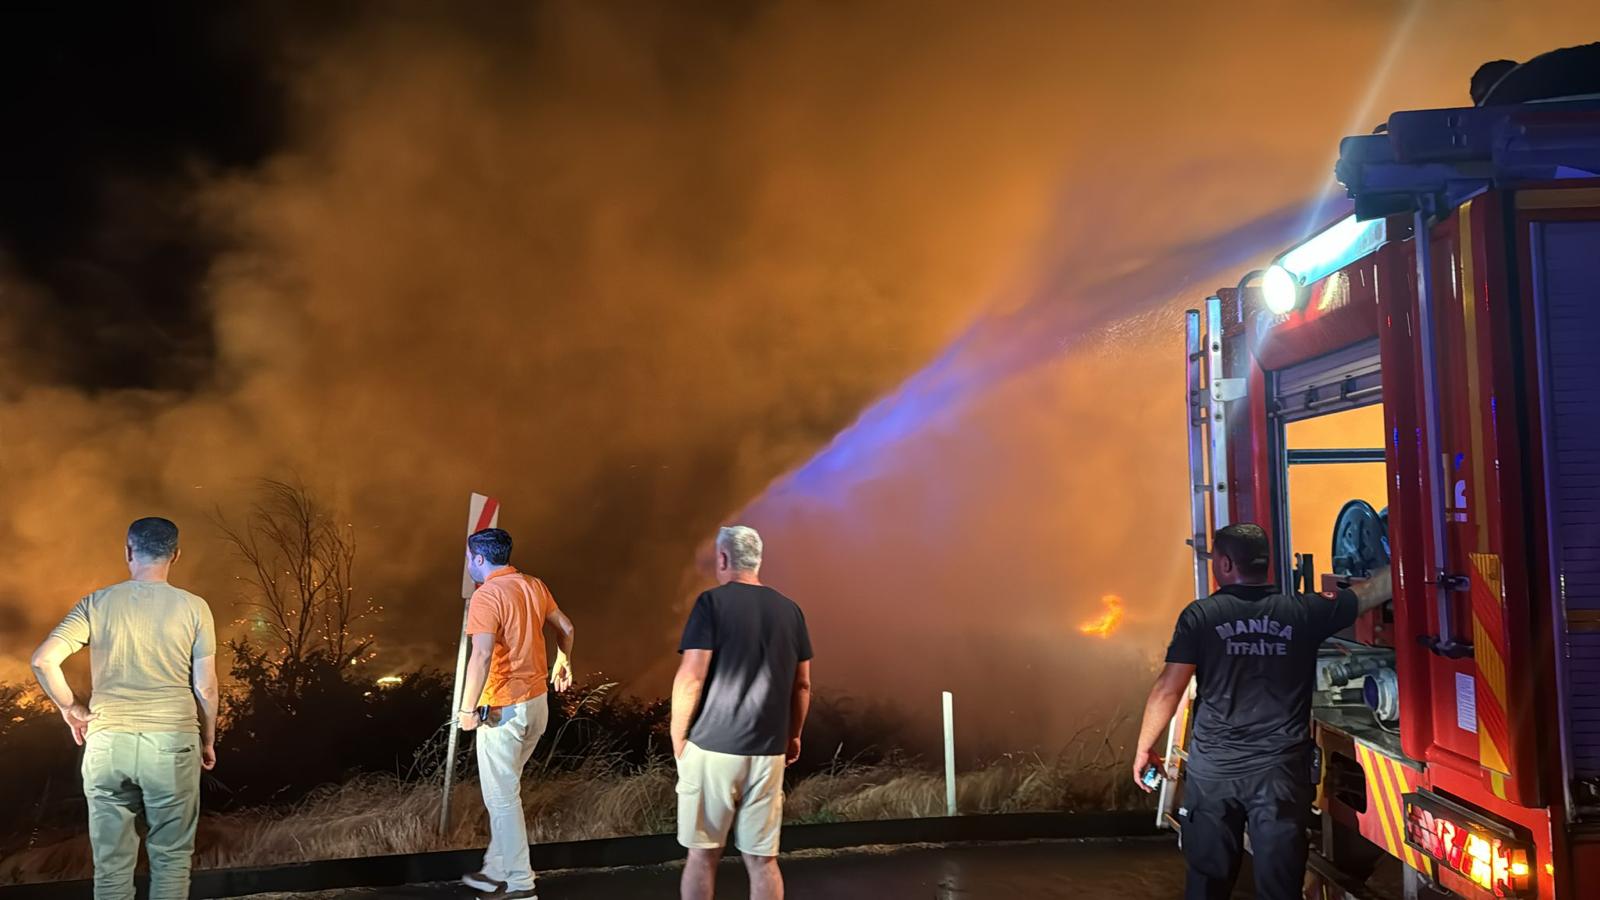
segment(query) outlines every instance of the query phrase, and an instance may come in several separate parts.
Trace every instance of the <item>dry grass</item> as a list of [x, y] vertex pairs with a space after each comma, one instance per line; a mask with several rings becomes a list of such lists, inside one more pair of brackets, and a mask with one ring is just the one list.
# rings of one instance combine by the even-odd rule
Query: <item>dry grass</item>
[[[475, 781], [465, 781], [457, 788], [450, 830], [442, 837], [436, 830], [440, 800], [438, 784], [401, 781], [391, 777], [367, 777], [317, 792], [293, 808], [209, 816], [202, 820], [195, 859], [198, 868], [258, 867], [311, 860], [483, 847], [487, 841], [487, 822]], [[675, 821], [675, 772], [666, 762], [627, 770], [597, 761], [572, 771], [539, 774], [531, 768], [523, 789], [531, 839], [538, 843], [671, 832]], [[1117, 764], [1081, 746], [1055, 759], [1013, 756], [958, 776], [958, 803], [965, 814], [1122, 808], [1140, 804], [1139, 796]], [[801, 823], [875, 820], [943, 815], [945, 791], [941, 774], [911, 765], [839, 766], [792, 784], [786, 799], [786, 820]], [[82, 878], [91, 875], [86, 837], [26, 850], [0, 862], [0, 884]]]

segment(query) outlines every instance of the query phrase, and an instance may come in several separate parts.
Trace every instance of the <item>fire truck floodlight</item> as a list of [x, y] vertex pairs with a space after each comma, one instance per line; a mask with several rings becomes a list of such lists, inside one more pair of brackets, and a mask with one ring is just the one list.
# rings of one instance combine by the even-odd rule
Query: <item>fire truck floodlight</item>
[[1269, 311], [1276, 315], [1284, 315], [1291, 312], [1299, 306], [1302, 285], [1297, 278], [1283, 266], [1275, 264], [1269, 267], [1262, 276], [1262, 289], [1263, 299]]
[[1262, 280], [1264, 300], [1269, 310], [1279, 316], [1297, 309], [1304, 297], [1306, 287], [1374, 251], [1386, 241], [1386, 222], [1382, 218], [1363, 222], [1351, 215], [1282, 254], [1267, 270]]

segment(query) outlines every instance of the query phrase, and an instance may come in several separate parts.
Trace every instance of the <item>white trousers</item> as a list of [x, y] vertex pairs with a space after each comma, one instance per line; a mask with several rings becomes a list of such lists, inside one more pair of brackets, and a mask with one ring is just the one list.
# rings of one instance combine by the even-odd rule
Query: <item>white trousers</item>
[[508, 891], [530, 891], [534, 889], [535, 875], [531, 868], [527, 831], [521, 795], [521, 775], [548, 723], [547, 694], [522, 703], [496, 709], [490, 719], [475, 730], [475, 746], [481, 790], [489, 819], [491, 838], [485, 857], [482, 871], [489, 879], [506, 883]]

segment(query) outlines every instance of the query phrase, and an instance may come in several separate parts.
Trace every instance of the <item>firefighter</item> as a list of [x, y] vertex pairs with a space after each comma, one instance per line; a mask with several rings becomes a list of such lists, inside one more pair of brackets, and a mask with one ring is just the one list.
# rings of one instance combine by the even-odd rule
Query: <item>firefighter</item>
[[1520, 64], [1510, 60], [1498, 60], [1486, 63], [1474, 73], [1471, 86], [1472, 101], [1478, 106], [1506, 105], [1589, 95], [1600, 91], [1600, 42], [1548, 51]]
[[1476, 70], [1471, 78], [1469, 92], [1474, 106], [1483, 106], [1493, 87], [1508, 73], [1519, 66], [1514, 60], [1500, 59], [1485, 63]]
[[1269, 540], [1260, 525], [1236, 524], [1217, 530], [1212, 550], [1212, 571], [1219, 590], [1188, 605], [1179, 615], [1164, 667], [1148, 698], [1133, 764], [1134, 779], [1148, 792], [1147, 770], [1167, 771], [1156, 749], [1193, 678], [1197, 684], [1192, 735], [1178, 816], [1187, 866], [1187, 900], [1222, 900], [1231, 896], [1243, 854], [1243, 832], [1250, 832], [1257, 897], [1263, 900], [1299, 900], [1308, 852], [1305, 832], [1315, 789], [1310, 708], [1319, 646], [1332, 635], [1353, 625], [1360, 613], [1379, 607], [1391, 596], [1388, 568], [1347, 590], [1311, 595], [1287, 594], [1272, 584]]

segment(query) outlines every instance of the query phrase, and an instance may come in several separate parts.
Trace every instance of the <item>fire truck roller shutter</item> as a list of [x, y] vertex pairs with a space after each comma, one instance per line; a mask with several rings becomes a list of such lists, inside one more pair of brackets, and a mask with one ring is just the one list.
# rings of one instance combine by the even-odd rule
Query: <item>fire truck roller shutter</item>
[[1600, 356], [1594, 349], [1600, 342], [1600, 302], [1596, 302], [1595, 285], [1600, 273], [1600, 221], [1558, 221], [1536, 224], [1533, 235], [1535, 292], [1539, 321], [1546, 436], [1546, 492], [1552, 548], [1550, 583], [1556, 599], [1565, 673], [1565, 705], [1569, 759], [1579, 804], [1600, 806], [1600, 644], [1600, 486]]
[[1286, 422], [1303, 419], [1368, 405], [1379, 400], [1382, 382], [1378, 340], [1372, 339], [1342, 349], [1318, 358], [1281, 369], [1274, 374], [1272, 396], [1274, 414]]

